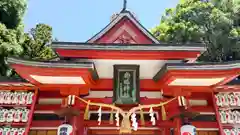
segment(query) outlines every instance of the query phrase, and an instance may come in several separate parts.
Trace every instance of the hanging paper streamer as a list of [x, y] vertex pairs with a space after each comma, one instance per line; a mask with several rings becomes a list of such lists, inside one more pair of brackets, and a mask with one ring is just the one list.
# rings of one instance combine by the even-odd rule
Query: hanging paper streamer
[[116, 125], [117, 126], [119, 126], [119, 112], [117, 111], [115, 115]]
[[151, 117], [150, 121], [152, 122], [152, 125], [156, 125], [156, 121], [154, 115], [153, 108], [151, 107], [149, 111], [149, 116]]
[[113, 121], [113, 109], [112, 109], [110, 114], [110, 118], [109, 123], [111, 124], [115, 123]]
[[[109, 119], [110, 124], [113, 124], [114, 123], [113, 118], [113, 113], [114, 109], [112, 109], [110, 115], [110, 121]], [[113, 105], [115, 105], [114, 103]]]
[[[140, 111], [140, 117], [141, 125], [143, 125], [144, 127], [145, 123], [143, 112], [141, 108]], [[141, 106], [140, 104], [139, 106]]]
[[151, 117], [151, 121], [153, 126], [157, 125], [156, 124], [156, 121], [154, 117]]
[[136, 114], [134, 113], [133, 112], [131, 116], [132, 126], [134, 131], [137, 131], [138, 125], [136, 118]]
[[149, 112], [151, 116], [151, 113], [153, 113], [153, 108], [151, 106]]
[[101, 116], [102, 114], [101, 105], [98, 110], [98, 125], [102, 124], [101, 123]]
[[[144, 120], [142, 109], [145, 108], [150, 108], [149, 113], [149, 115], [151, 118], [152, 125], [156, 125], [156, 121], [155, 114], [153, 111], [153, 107], [160, 107], [169, 103], [177, 99], [178, 98], [174, 98], [165, 102], [157, 104], [145, 105], [140, 105], [136, 107], [131, 108], [129, 112], [125, 112], [120, 108], [114, 105], [101, 103], [96, 103], [88, 101], [85, 100], [79, 97], [76, 97], [76, 99], [77, 99], [86, 104], [87, 104], [84, 115], [84, 119], [86, 120], [89, 119], [89, 106], [91, 105], [100, 107], [98, 111], [99, 117], [98, 122], [100, 126], [101, 122], [101, 114], [102, 112], [101, 107], [110, 108], [112, 109], [112, 113], [116, 111], [117, 111], [115, 115], [116, 125], [116, 126], [120, 126], [120, 134], [121, 133], [127, 133], [127, 134], [131, 133], [131, 129], [134, 128], [134, 130], [137, 130], [138, 126], [138, 124], [136, 120], [136, 116], [135, 111], [140, 111], [140, 119]], [[123, 120], [120, 125], [120, 120], [119, 118], [120, 114], [123, 118]], [[131, 122], [129, 118], [131, 116], [133, 123], [131, 127]], [[163, 108], [162, 110], [164, 110]], [[112, 119], [111, 117], [110, 119]]]
[[88, 120], [89, 116], [88, 115], [90, 100], [89, 102], [88, 100], [87, 105], [85, 109], [84, 118], [84, 120]]
[[161, 107], [162, 115], [162, 120], [166, 120], [166, 113], [164, 105]]

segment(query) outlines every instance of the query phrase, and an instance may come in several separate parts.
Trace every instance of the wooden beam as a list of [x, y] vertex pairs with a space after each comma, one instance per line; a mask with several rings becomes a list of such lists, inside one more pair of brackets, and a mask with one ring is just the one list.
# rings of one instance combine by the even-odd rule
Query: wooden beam
[[191, 122], [192, 124], [193, 125], [198, 128], [219, 128], [217, 122]]
[[97, 50], [76, 50], [70, 49], [72, 50], [62, 49], [56, 49], [57, 53], [64, 57], [77, 57], [93, 59], [110, 59], [108, 58], [115, 59], [119, 59], [138, 60], [166, 60], [179, 59], [192, 58], [196, 58], [200, 52], [198, 51], [114, 51], [108, 50], [110, 51], [101, 50], [95, 51]]
[[[58, 120], [52, 121], [54, 120], [48, 120], [46, 121], [32, 121], [32, 125], [30, 126], [35, 127], [57, 127], [62, 124], [63, 121]], [[218, 122], [192, 122], [192, 124], [198, 128], [218, 128], [217, 123]], [[99, 126], [97, 123], [97, 121], [84, 121], [84, 125], [86, 126], [101, 127], [107, 127], [105, 126], [112, 127], [116, 127], [116, 125], [114, 124], [109, 124], [109, 121], [101, 121], [104, 123]], [[174, 127], [176, 126], [173, 122], [167, 121], [161, 123], [157, 123], [157, 127], [163, 128], [170, 127]], [[149, 121], [148, 123], [146, 123], [147, 126], [145, 127], [153, 127]]]
[[[152, 80], [153, 79], [144, 79], [140, 80], [140, 87], [141, 91], [160, 91], [161, 87], [161, 85], [160, 85]], [[104, 90], [104, 91], [107, 90], [112, 91], [113, 87], [113, 80], [111, 79], [99, 79], [95, 84], [90, 86], [91, 89], [96, 90], [101, 90], [99, 91]]]

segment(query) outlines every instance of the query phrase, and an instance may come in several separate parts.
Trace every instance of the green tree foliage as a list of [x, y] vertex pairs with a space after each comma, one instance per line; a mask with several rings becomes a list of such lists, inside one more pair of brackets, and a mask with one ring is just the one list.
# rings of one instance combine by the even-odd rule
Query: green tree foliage
[[152, 32], [159, 40], [166, 42], [175, 42], [179, 43], [198, 42], [202, 42], [208, 47], [207, 52], [199, 59], [206, 61], [211, 61], [216, 62], [229, 60], [228, 56], [234, 57], [240, 59], [240, 56], [237, 56], [238, 49], [239, 44], [238, 40], [240, 36], [239, 12], [240, 6], [239, 0], [214, 0], [210, 1], [204, 0], [181, 0], [179, 4], [173, 9], [167, 9], [164, 16], [162, 18], [160, 24], [153, 29]]
[[39, 24], [28, 33], [24, 33], [23, 17], [24, 17], [27, 6], [27, 0], [0, 0], [0, 76], [12, 76], [12, 75], [16, 76], [16, 74], [11, 71], [6, 62], [6, 57], [11, 55], [28, 58], [28, 59], [45, 60], [50, 59], [55, 56], [53, 52], [49, 46], [52, 40], [52, 29], [50, 26], [43, 24]]
[[10, 55], [18, 55], [22, 52], [22, 48], [21, 45], [24, 40], [23, 37], [23, 32], [24, 34], [23, 28], [23, 24], [22, 22], [24, 14], [26, 9], [26, 4], [27, 6], [26, 0], [0, 0], [0, 75], [3, 76], [7, 76], [11, 73], [6, 63], [5, 58]]
[[49, 26], [45, 24], [38, 24], [34, 29], [33, 27], [29, 33], [25, 33], [25, 40], [23, 44], [22, 43], [23, 51], [22, 56], [28, 59], [41, 60], [48, 60], [53, 58], [54, 56], [55, 58], [55, 54], [53, 51], [50, 46], [52, 41], [52, 28]]
[[27, 6], [27, 1], [25, 0], [0, 0], [0, 22], [4, 24], [5, 24], [8, 29], [15, 29], [20, 25], [21, 25], [23, 19]]
[[5, 58], [9, 55], [17, 55], [21, 53], [22, 52], [22, 48], [17, 37], [18, 33], [16, 30], [12, 29], [7, 29], [5, 25], [0, 23], [0, 76], [6, 76], [10, 75], [11, 71], [6, 63]]

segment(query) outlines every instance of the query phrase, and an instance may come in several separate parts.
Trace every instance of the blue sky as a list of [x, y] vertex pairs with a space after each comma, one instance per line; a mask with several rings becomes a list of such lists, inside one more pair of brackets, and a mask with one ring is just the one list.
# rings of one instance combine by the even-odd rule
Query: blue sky
[[[123, 0], [29, 0], [27, 13], [24, 20], [25, 24], [25, 31], [29, 31], [30, 28], [35, 27], [36, 24], [40, 23], [44, 23], [49, 25], [53, 27], [53, 36], [62, 41], [71, 41], [84, 42], [98, 32], [109, 23], [111, 15], [114, 13], [118, 13], [122, 8]], [[142, 24], [148, 29], [149, 29], [157, 25], [160, 21], [161, 16], [164, 12], [166, 8], [175, 7], [179, 0], [128, 0], [127, 9], [135, 13]]]

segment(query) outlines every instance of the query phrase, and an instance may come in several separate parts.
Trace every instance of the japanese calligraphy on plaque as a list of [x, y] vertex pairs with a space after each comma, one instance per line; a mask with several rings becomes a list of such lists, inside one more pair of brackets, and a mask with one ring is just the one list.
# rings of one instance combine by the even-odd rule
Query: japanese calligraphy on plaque
[[139, 66], [137, 65], [114, 65], [114, 95], [113, 102], [117, 104], [135, 104], [139, 103]]

